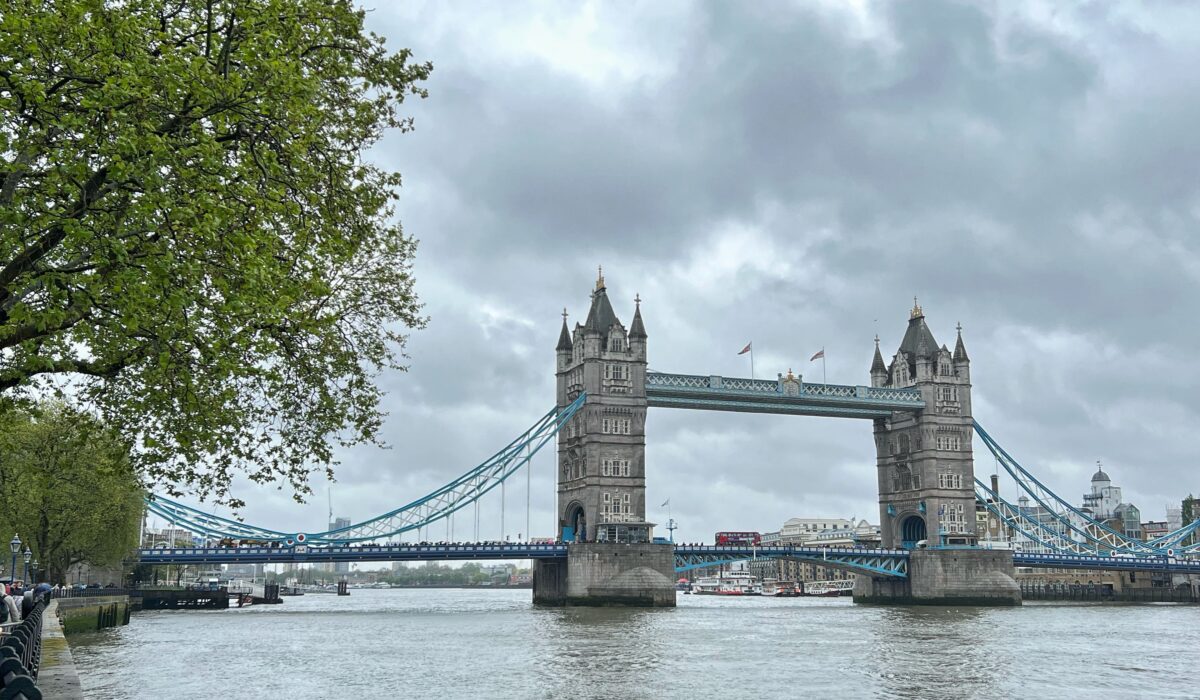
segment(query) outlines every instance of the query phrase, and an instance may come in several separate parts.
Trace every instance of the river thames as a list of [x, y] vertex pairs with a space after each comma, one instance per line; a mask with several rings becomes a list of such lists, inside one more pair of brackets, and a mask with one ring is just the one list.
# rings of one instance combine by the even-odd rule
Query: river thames
[[129, 625], [71, 639], [86, 697], [99, 699], [156, 698], [609, 698], [953, 698], [1076, 697], [1086, 694], [1133, 698], [1196, 698], [1200, 693], [1195, 664], [1200, 643], [1200, 607], [1172, 604], [1124, 605], [1029, 603], [1019, 608], [937, 608], [856, 606], [848, 599], [723, 598], [680, 594], [677, 609], [544, 609], [531, 606], [529, 590], [354, 590], [352, 596], [312, 595], [287, 599], [283, 605], [221, 611], [136, 612]]

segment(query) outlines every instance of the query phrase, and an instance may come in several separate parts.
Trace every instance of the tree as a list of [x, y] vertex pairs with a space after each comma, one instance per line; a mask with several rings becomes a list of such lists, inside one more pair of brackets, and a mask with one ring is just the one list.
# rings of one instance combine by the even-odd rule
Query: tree
[[3, 533], [18, 532], [53, 581], [64, 581], [67, 568], [82, 561], [102, 567], [117, 564], [135, 548], [144, 506], [142, 488], [129, 457], [128, 446], [117, 433], [89, 415], [71, 409], [60, 403], [41, 405], [33, 412], [13, 411], [0, 417], [0, 524]]
[[413, 123], [398, 112], [405, 96], [422, 96], [431, 65], [412, 63], [409, 50], [390, 51], [363, 27], [363, 12], [340, 0], [9, 0], [0, 23], [0, 402], [21, 406], [50, 387], [85, 402], [137, 447], [135, 458], [146, 477], [176, 495], [187, 489], [237, 507], [227, 483], [239, 469], [258, 482], [287, 481], [301, 499], [312, 468], [332, 469], [334, 446], [376, 441], [382, 415], [373, 375], [385, 368], [402, 368], [404, 331], [424, 326], [410, 271], [416, 244], [391, 217], [400, 175], [364, 161], [364, 152], [389, 129], [407, 132]]

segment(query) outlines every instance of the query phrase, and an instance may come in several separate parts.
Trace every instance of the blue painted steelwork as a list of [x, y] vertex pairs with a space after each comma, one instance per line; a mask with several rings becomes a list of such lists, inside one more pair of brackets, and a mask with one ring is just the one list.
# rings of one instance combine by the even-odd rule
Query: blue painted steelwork
[[1040, 554], [1014, 553], [1014, 565], [1021, 567], [1103, 570], [1144, 571], [1158, 571], [1181, 574], [1200, 574], [1200, 559], [1181, 559], [1164, 556], [1136, 556], [1128, 554], [1121, 554], [1114, 556], [1095, 556], [1060, 554]]
[[768, 380], [646, 372], [646, 393], [649, 406], [693, 409], [842, 417], [871, 419], [889, 417], [893, 411], [915, 411], [926, 407], [919, 390], [913, 388], [892, 388], [808, 383]]
[[[1199, 530], [1200, 523], [1194, 523], [1150, 542], [1129, 537], [1092, 518], [1052, 491], [1007, 453], [978, 422], [973, 422], [974, 429], [987, 447], [1023, 491], [1033, 498], [1045, 513], [1098, 550], [1109, 550], [1152, 556], [1165, 555], [1187, 536]], [[1181, 553], [1200, 552], [1200, 542], [1186, 547], [1179, 548]]]
[[676, 571], [680, 572], [739, 561], [785, 557], [817, 563], [823, 566], [876, 576], [899, 578], [906, 577], [909, 554], [906, 550], [803, 547], [798, 546], [754, 547], [727, 545], [711, 545], [683, 546], [676, 546]]
[[582, 394], [562, 410], [552, 409], [531, 427], [486, 461], [431, 493], [399, 508], [374, 518], [339, 529], [310, 533], [288, 533], [249, 525], [213, 515], [160, 496], [152, 496], [146, 500], [148, 510], [193, 533], [212, 539], [252, 540], [277, 543], [336, 544], [361, 542], [384, 538], [425, 527], [470, 505], [526, 465], [530, 460], [584, 404], [587, 394]]
[[[137, 550], [138, 562], [148, 564], [205, 564], [355, 562], [452, 560], [559, 559], [567, 557], [569, 544], [526, 544], [520, 543], [434, 545], [404, 544], [395, 545], [243, 547], [235, 548], [146, 548]], [[905, 550], [797, 547], [770, 547], [758, 548], [718, 545], [680, 545], [675, 548], [677, 572], [739, 561], [790, 557], [858, 573], [884, 577], [905, 578], [910, 553]], [[1200, 574], [1200, 558], [1138, 557], [1130, 555], [1102, 556], [1014, 553], [1014, 564], [1021, 567], [1153, 571]]]
[[975, 495], [978, 502], [995, 515], [1009, 528], [1021, 533], [1032, 543], [1036, 543], [1054, 552], [1065, 554], [1099, 556], [1100, 549], [1093, 544], [1076, 541], [1052, 529], [1037, 519], [1029, 518], [1021, 508], [1010, 503], [991, 490], [984, 482], [976, 478]]
[[278, 547], [196, 548], [145, 548], [137, 550], [139, 563], [154, 564], [287, 563], [312, 562], [352, 562], [498, 559], [547, 559], [566, 558], [567, 544], [499, 544], [454, 544], [432, 545], [409, 544], [366, 546], [320, 546], [298, 545]]

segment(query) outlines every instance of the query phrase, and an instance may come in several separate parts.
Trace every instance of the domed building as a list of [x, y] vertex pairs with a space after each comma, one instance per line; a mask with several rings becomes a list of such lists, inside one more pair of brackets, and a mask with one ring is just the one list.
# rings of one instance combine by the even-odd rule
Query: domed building
[[1096, 520], [1107, 523], [1127, 536], [1139, 538], [1142, 536], [1139, 510], [1134, 505], [1123, 502], [1122, 489], [1113, 485], [1110, 477], [1097, 462], [1098, 469], [1091, 479], [1091, 493], [1083, 495], [1083, 509]]

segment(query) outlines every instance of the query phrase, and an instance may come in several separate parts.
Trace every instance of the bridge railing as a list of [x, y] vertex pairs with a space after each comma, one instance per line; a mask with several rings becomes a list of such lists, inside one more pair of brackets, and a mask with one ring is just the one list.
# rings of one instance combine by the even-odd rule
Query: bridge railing
[[[648, 390], [658, 389], [700, 392], [713, 392], [751, 396], [766, 396], [783, 397], [788, 396], [782, 381], [681, 374], [658, 372], [647, 372], [646, 385]], [[911, 405], [915, 408], [923, 406], [923, 399], [919, 390], [912, 388], [871, 387], [856, 385], [822, 384], [800, 382], [798, 392], [793, 398], [804, 397], [876, 401]]]
[[51, 598], [56, 599], [64, 599], [97, 597], [118, 596], [129, 595], [135, 591], [125, 588], [63, 588], [61, 589], [52, 589], [50, 593]]
[[28, 700], [39, 700], [43, 697], [36, 685], [41, 660], [43, 619], [45, 611], [45, 598], [40, 598], [22, 621], [6, 633], [0, 643], [0, 697]]

